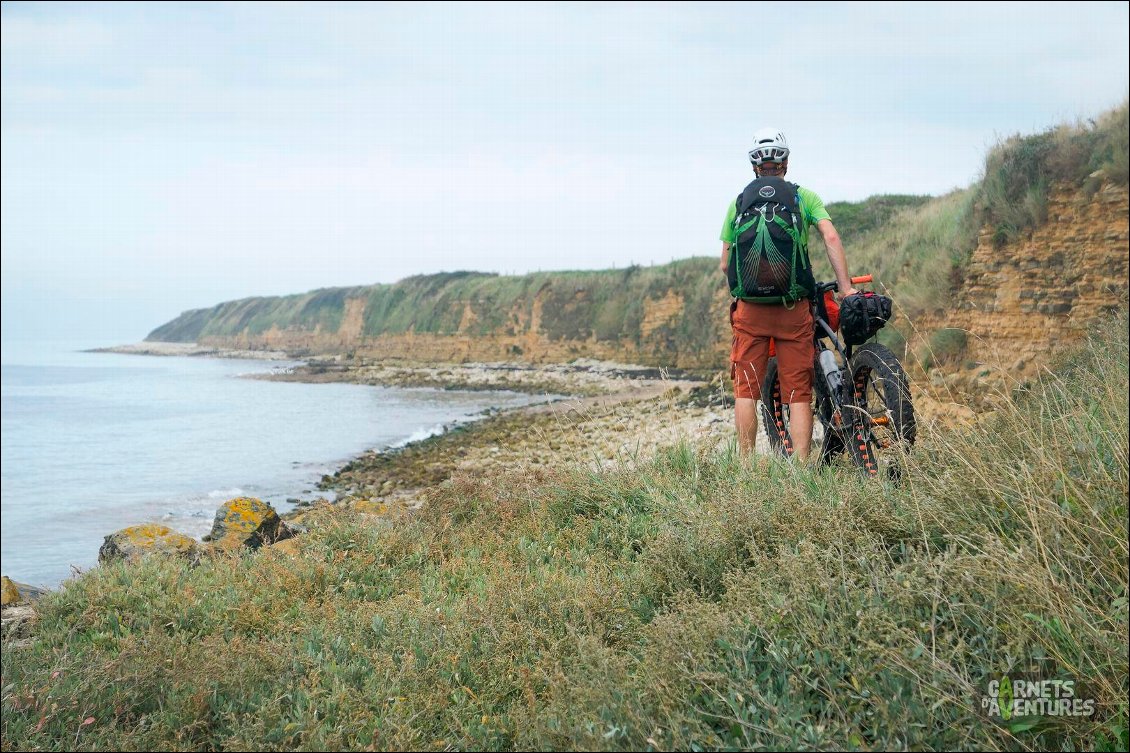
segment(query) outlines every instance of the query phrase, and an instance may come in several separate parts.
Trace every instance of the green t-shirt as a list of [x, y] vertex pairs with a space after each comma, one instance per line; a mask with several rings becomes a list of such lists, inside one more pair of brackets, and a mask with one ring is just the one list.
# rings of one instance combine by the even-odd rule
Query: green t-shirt
[[[800, 201], [801, 213], [804, 225], [803, 230], [806, 236], [809, 228], [824, 219], [832, 220], [822, 200], [816, 193], [803, 187], [798, 187], [798, 193]], [[736, 213], [736, 200], [730, 203], [720, 238], [723, 242], [733, 243], [735, 238], [733, 224]]]

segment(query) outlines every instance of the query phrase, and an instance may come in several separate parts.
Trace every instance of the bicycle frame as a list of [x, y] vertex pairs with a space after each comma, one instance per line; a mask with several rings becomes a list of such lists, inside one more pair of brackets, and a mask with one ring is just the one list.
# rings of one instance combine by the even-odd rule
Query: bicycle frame
[[[871, 471], [874, 461], [867, 450], [870, 416], [856, 404], [856, 386], [851, 378], [850, 365], [852, 346], [843, 342], [829, 324], [824, 294], [837, 289], [836, 283], [818, 283], [814, 307], [814, 352], [813, 367], [814, 419], [819, 420], [824, 430], [821, 458], [825, 463], [831, 456], [850, 448], [854, 455], [860, 454], [859, 461]], [[826, 350], [833, 350], [842, 356], [839, 370], [840, 386], [837, 390], [822, 367], [820, 356]], [[793, 453], [790, 438], [784, 428], [771, 413], [766, 403], [762, 401], [761, 408], [766, 430], [771, 432], [775, 426], [788, 456]], [[856, 284], [871, 282], [871, 275], [851, 279]], [[780, 403], [780, 396], [775, 393], [774, 398], [784, 412], [788, 410], [787, 406]]]
[[[847, 446], [847, 434], [853, 427], [854, 421], [844, 421], [844, 416], [855, 408], [853, 384], [849, 368], [852, 346], [844, 343], [828, 323], [825, 303], [822, 292], [817, 298], [814, 315], [814, 375], [813, 384], [815, 400], [814, 416], [819, 420], [825, 430], [821, 453], [822, 460], [827, 460], [830, 455], [837, 453]], [[840, 382], [839, 389], [834, 389], [820, 361], [821, 353], [830, 349], [839, 353], [842, 359], [839, 371]]]

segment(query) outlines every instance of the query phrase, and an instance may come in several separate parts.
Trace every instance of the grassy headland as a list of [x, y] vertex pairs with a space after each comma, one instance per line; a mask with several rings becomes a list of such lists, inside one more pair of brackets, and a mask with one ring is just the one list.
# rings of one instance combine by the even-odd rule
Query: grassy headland
[[[735, 454], [682, 443], [651, 459], [597, 471], [576, 463], [495, 474], [461, 474], [431, 488], [420, 511], [389, 526], [329, 506], [299, 539], [240, 558], [208, 560], [194, 569], [171, 560], [101, 567], [45, 599], [32, 646], [4, 649], [3, 749], [673, 749], [740, 748], [1125, 749], [1127, 742], [1127, 513], [1128, 483], [1127, 322], [1123, 316], [1034, 387], [1011, 394], [993, 415], [962, 431], [924, 432], [903, 485], [866, 483], [848, 469], [810, 470], [772, 461], [753, 467]], [[1073, 678], [1098, 707], [1093, 717], [987, 720], [980, 708], [990, 680], [1023, 670], [1051, 679]]]
[[[709, 368], [720, 367], [725, 359], [718, 344], [727, 342], [723, 282], [714, 257], [696, 257], [653, 267], [634, 266], [618, 270], [545, 272], [520, 276], [459, 272], [412, 277], [393, 284], [320, 290], [294, 296], [244, 299], [186, 313], [150, 333], [148, 341], [223, 343], [224, 339], [276, 331], [337, 333], [349, 301], [364, 304], [358, 339], [407, 334], [445, 336], [458, 334], [469, 338], [521, 336], [536, 320], [538, 331], [549, 342], [596, 342], [631, 348], [634, 361], [662, 365], [683, 364]], [[833, 204], [839, 231], [850, 247], [878, 248], [884, 241], [863, 245], [897, 218], [933, 205], [929, 197], [876, 196], [862, 202]], [[676, 309], [662, 321], [648, 321], [648, 302], [668, 300]], [[865, 254], [853, 267], [883, 273]], [[518, 358], [529, 355], [516, 343], [507, 355]], [[823, 256], [818, 243], [813, 255]]]

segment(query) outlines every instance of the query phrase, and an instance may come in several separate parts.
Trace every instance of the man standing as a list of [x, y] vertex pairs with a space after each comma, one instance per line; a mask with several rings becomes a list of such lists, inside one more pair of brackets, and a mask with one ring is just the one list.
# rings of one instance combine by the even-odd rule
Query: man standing
[[757, 176], [730, 205], [722, 231], [721, 271], [726, 272], [734, 300], [729, 310], [732, 330], [731, 374], [735, 392], [735, 421], [741, 453], [753, 451], [757, 430], [757, 402], [768, 362], [770, 339], [774, 340], [783, 401], [789, 403], [791, 439], [796, 457], [807, 459], [811, 445], [813, 416], [811, 407], [814, 351], [812, 301], [814, 285], [807, 249], [808, 229], [814, 224], [820, 233], [842, 297], [857, 292], [851, 285], [843, 246], [821, 198], [812, 191], [784, 180], [790, 152], [783, 132], [768, 127], [757, 132], [749, 157]]

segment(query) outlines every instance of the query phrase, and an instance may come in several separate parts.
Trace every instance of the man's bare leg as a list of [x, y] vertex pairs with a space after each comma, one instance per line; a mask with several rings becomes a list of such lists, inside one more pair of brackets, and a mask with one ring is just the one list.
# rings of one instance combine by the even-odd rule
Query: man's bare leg
[[794, 456], [802, 460], [808, 460], [812, 441], [813, 419], [812, 408], [810, 402], [796, 402], [789, 404], [789, 428], [794, 451]]
[[[804, 461], [810, 456], [813, 422], [812, 406], [809, 402], [789, 403], [789, 430], [795, 457]], [[740, 452], [744, 454], [754, 452], [758, 425], [757, 400], [747, 398], [736, 398], [735, 403], [735, 418]]]
[[757, 401], [751, 398], [735, 398], [735, 419], [740, 453], [744, 455], [754, 451], [758, 425], [756, 405]]

